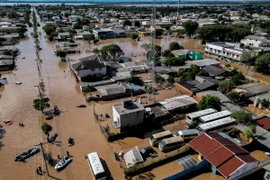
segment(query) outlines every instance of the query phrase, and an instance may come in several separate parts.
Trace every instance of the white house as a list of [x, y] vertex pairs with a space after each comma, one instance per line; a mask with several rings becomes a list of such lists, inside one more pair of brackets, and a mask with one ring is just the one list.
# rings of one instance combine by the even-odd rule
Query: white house
[[96, 75], [106, 75], [107, 72], [106, 69], [105, 63], [101, 61], [99, 57], [97, 55], [93, 55], [83, 58], [79, 59], [80, 62], [76, 63], [71, 65], [71, 69], [72, 69], [79, 79], [84, 77]]
[[242, 38], [241, 43], [247, 46], [256, 47], [270, 47], [270, 41], [268, 41], [268, 39], [266, 37], [253, 35], [248, 35], [250, 36], [246, 36], [243, 40]]
[[145, 110], [144, 111], [144, 107], [140, 104], [129, 99], [125, 99], [127, 100], [123, 100], [121, 104], [116, 104], [112, 106], [113, 116], [113, 124], [118, 128], [120, 132], [127, 128], [136, 126], [143, 123]]

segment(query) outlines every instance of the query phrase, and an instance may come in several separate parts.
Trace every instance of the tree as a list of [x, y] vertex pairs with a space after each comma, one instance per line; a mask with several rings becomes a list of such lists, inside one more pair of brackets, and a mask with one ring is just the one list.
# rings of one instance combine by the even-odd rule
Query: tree
[[234, 85], [232, 81], [230, 80], [225, 80], [219, 83], [219, 85], [218, 90], [223, 93], [226, 94], [231, 90]]
[[162, 54], [163, 57], [168, 58], [175, 57], [171, 52], [170, 50], [164, 50]]
[[141, 25], [142, 24], [138, 21], [135, 21], [134, 25], [137, 27], [140, 27]]
[[120, 47], [118, 45], [114, 44], [112, 44], [104, 46], [99, 50], [96, 52], [98, 53], [106, 60], [112, 59], [123, 56], [124, 54], [124, 53]]
[[53, 25], [46, 25], [42, 27], [44, 28], [43, 29], [47, 35], [51, 35], [54, 31], [55, 33], [56, 27]]
[[[151, 51], [152, 53], [151, 49], [151, 45], [152, 44], [148, 43], [149, 44], [145, 43], [140, 46], [145, 49], [147, 52], [147, 58], [150, 59], [151, 55]], [[161, 55], [161, 49], [162, 51], [161, 47], [162, 46], [160, 46], [156, 44], [154, 45], [156, 54], [155, 59], [157, 60]]]
[[131, 39], [133, 39], [133, 40], [138, 38], [138, 34], [136, 33], [132, 33], [131, 35]]
[[131, 26], [132, 24], [130, 20], [127, 20], [123, 21], [123, 26]]
[[172, 83], [176, 82], [175, 81], [173, 76], [169, 76], [167, 80], [168, 82]]
[[33, 105], [36, 110], [39, 110], [43, 112], [43, 109], [50, 107], [50, 104], [47, 102], [49, 102], [49, 98], [41, 98], [39, 99], [34, 99], [33, 101]]
[[270, 53], [266, 53], [262, 55], [257, 58], [256, 57], [255, 67], [256, 71], [260, 73], [269, 74], [270, 74]]
[[169, 46], [169, 50], [171, 51], [175, 50], [184, 49], [181, 45], [180, 46], [178, 42], [171, 42]]
[[249, 62], [254, 61], [257, 55], [258, 54], [254, 51], [247, 51], [243, 52], [240, 58], [240, 61], [245, 62]]
[[234, 103], [239, 101], [240, 99], [240, 94], [238, 92], [232, 91], [228, 93], [227, 92], [227, 96], [233, 103], [234, 101]]
[[199, 110], [203, 110], [209, 108], [213, 108], [218, 110], [222, 109], [220, 107], [221, 102], [220, 104], [220, 99], [218, 97], [210, 95], [205, 95], [207, 96], [203, 96], [201, 100], [198, 104], [198, 108]]
[[243, 133], [244, 136], [248, 138], [249, 138], [253, 137], [253, 133], [249, 130], [251, 129], [246, 129]]
[[66, 57], [67, 53], [65, 51], [61, 50], [57, 50], [55, 53], [57, 57], [64, 58]]
[[239, 85], [243, 84], [243, 81], [246, 80], [244, 75], [240, 72], [237, 72], [237, 74], [233, 76], [232, 76], [231, 80], [234, 85], [237, 86], [235, 85]]
[[159, 29], [155, 30], [156, 37], [158, 37], [162, 36], [163, 32], [163, 30], [162, 29]]
[[256, 126], [254, 125], [250, 125], [249, 128], [249, 129], [254, 135], [256, 132]]
[[46, 123], [44, 123], [41, 127], [42, 131], [46, 134], [48, 134], [51, 130], [52, 132], [52, 126]]
[[260, 101], [260, 103], [264, 109], [270, 108], [269, 107], [270, 103], [269, 99], [264, 99]]
[[172, 58], [168, 58], [162, 63], [165, 64], [167, 66], [181, 66], [185, 64], [185, 60], [183, 58], [175, 57], [170, 57]]
[[198, 27], [199, 26], [197, 22], [193, 21], [189, 21], [191, 20], [185, 22], [184, 21], [183, 26], [186, 31], [186, 32], [188, 35], [189, 36], [193, 35]]
[[145, 92], [149, 94], [153, 94], [155, 91], [155, 89], [152, 85], [148, 84], [150, 85], [145, 85], [144, 90], [145, 88]]
[[235, 118], [237, 123], [250, 124], [252, 123], [252, 114], [250, 112], [243, 110], [239, 110], [241, 111], [236, 111], [231, 114], [231, 117]]

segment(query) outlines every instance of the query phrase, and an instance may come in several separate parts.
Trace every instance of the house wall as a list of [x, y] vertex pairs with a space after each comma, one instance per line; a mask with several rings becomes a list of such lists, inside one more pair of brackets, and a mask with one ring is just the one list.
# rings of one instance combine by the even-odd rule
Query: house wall
[[194, 98], [197, 102], [201, 101], [201, 100], [203, 96], [203, 94], [196, 94], [194, 97]]
[[121, 128], [137, 126], [139, 124], [143, 123], [144, 117], [144, 110], [139, 110], [141, 111], [138, 111], [131, 113], [120, 115], [120, 124]]
[[87, 69], [85, 70], [81, 70], [77, 72], [78, 76], [82, 78], [83, 77], [85, 77], [91, 75], [100, 75], [98, 74], [102, 75], [106, 75], [106, 67], [104, 67], [100, 69], [98, 68], [97, 68], [94, 70]]
[[112, 106], [113, 114], [113, 122], [121, 123], [120, 122], [120, 115], [116, 110], [114, 106]]
[[228, 179], [229, 180], [230, 180], [234, 179], [242, 174], [243, 174], [253, 169], [254, 168], [256, 168], [258, 164], [258, 162], [254, 162], [250, 163], [247, 163], [239, 167], [236, 171], [232, 173]]
[[193, 94], [193, 92], [185, 87], [177, 83], [174, 84], [176, 89], [181, 92], [188, 95], [192, 96]]
[[248, 39], [243, 39], [242, 38], [241, 43], [248, 46], [259, 47], [262, 42], [263, 41]]

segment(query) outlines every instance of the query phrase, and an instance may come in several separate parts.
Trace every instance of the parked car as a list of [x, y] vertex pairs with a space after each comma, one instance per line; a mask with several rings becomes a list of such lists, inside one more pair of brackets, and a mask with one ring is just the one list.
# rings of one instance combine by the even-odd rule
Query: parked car
[[8, 119], [3, 120], [3, 122], [8, 126], [12, 125], [14, 123]]
[[145, 160], [150, 157], [153, 158], [158, 156], [157, 152], [151, 147], [149, 146], [150, 147], [146, 147], [140, 150], [140, 152], [144, 160]]
[[48, 137], [48, 142], [52, 142], [55, 141], [58, 136], [58, 134], [57, 133], [53, 134], [49, 139]]
[[86, 105], [82, 104], [75, 106], [78, 108], [83, 108], [88, 107]]

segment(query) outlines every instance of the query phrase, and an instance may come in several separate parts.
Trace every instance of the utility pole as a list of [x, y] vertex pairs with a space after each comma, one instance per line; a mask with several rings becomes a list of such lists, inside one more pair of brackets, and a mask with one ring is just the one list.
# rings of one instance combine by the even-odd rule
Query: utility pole
[[180, 9], [180, 0], [178, 0], [178, 5], [177, 12], [177, 16], [176, 20], [178, 20], [180, 13], [179, 15]]
[[45, 155], [42, 142], [40, 142], [41, 151], [42, 153], [43, 159], [45, 163], [45, 167], [47, 175], [50, 176], [49, 174], [47, 162], [45, 158]]

